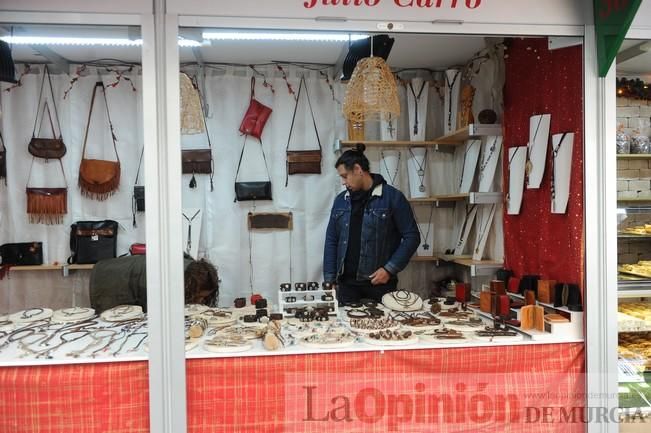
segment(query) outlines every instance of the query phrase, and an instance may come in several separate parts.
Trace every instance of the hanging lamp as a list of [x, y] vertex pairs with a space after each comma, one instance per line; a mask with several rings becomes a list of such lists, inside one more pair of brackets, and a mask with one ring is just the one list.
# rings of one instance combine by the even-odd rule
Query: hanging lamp
[[347, 85], [343, 106], [344, 117], [349, 121], [356, 122], [394, 118], [400, 116], [400, 106], [396, 80], [385, 60], [381, 57], [373, 57], [373, 40], [371, 35], [371, 48], [370, 57], [363, 58], [357, 64]]

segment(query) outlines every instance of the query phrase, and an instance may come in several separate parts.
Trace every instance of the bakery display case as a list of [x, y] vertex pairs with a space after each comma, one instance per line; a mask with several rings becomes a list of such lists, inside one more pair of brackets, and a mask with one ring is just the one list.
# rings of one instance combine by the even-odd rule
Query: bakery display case
[[651, 413], [651, 204], [625, 204], [621, 203], [617, 213], [618, 221], [618, 358], [619, 404], [623, 414], [643, 413], [647, 415]]

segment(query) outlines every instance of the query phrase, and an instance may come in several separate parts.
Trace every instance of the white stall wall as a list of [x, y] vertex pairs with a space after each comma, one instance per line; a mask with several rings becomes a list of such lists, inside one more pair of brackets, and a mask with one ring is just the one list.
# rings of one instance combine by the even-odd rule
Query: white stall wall
[[[182, 178], [183, 208], [202, 208], [202, 227], [193, 226], [193, 230], [200, 230], [199, 257], [205, 257], [217, 266], [221, 280], [220, 305], [231, 305], [234, 298], [258, 292], [276, 302], [280, 282], [321, 281], [323, 244], [332, 201], [342, 187], [333, 165], [337, 157], [333, 149], [336, 139], [345, 137], [345, 128], [340, 113], [345, 88], [336, 83], [331, 91], [322, 74], [286, 65], [285, 70], [293, 89], [297, 91], [301, 75], [305, 75], [323, 150], [322, 175], [290, 175], [287, 188], [285, 151], [295, 102], [284, 80], [275, 67], [259, 68], [273, 88], [263, 86], [263, 77], [257, 76], [256, 98], [273, 109], [262, 138], [273, 187], [273, 202], [234, 202], [234, 183], [237, 164], [244, 139], [237, 130], [249, 102], [251, 68], [206, 68], [206, 101], [210, 108], [207, 123], [211, 138], [214, 161], [214, 191], [210, 191], [209, 175], [196, 175], [198, 188], [189, 189], [190, 174]], [[69, 213], [61, 226], [29, 225], [25, 211], [25, 185], [31, 160], [27, 147], [31, 134], [40, 79], [38, 75], [26, 75], [21, 87], [2, 93], [2, 126], [8, 149], [9, 167], [9, 187], [0, 187], [0, 243], [38, 240], [44, 242], [45, 263], [64, 262], [69, 254], [69, 225], [76, 220], [115, 219], [120, 223], [118, 254], [125, 254], [132, 242], [144, 242], [144, 215], [137, 215], [138, 228], [132, 227], [131, 194], [142, 144], [142, 112], [140, 91], [133, 92], [125, 81], [107, 90], [122, 166], [122, 178], [119, 192], [104, 203], [82, 198], [76, 183], [90, 96], [96, 76], [93, 71], [90, 76], [81, 77], [65, 100], [61, 97], [70, 84], [70, 77], [61, 75], [52, 76], [68, 154], [63, 159], [69, 187]], [[64, 306], [73, 304], [88, 305], [87, 271], [76, 271], [73, 277], [62, 277], [59, 272], [13, 272], [0, 286], [6, 288], [0, 310], [12, 310], [35, 305]], [[428, 157], [430, 190], [434, 194], [456, 193], [463, 156], [463, 148], [453, 154], [430, 151]], [[431, 263], [412, 263], [400, 276], [400, 287], [427, 294], [434, 280], [455, 274], [451, 267], [435, 268]], [[247, 226], [248, 211], [293, 212], [293, 231], [259, 231], [250, 233]], [[111, 159], [113, 150], [104, 119], [102, 100], [97, 99], [91, 125], [89, 155]], [[434, 251], [441, 251], [451, 246], [455, 221], [462, 210], [436, 209], [433, 215]], [[318, 147], [305, 97], [300, 102], [290, 149], [314, 149]], [[266, 176], [259, 141], [249, 138], [239, 180], [263, 180]], [[58, 186], [57, 164], [36, 162], [32, 186]], [[427, 133], [429, 139], [441, 134], [441, 97], [431, 89]], [[202, 148], [208, 146], [205, 134], [182, 135], [182, 148]], [[493, 81], [476, 78], [472, 81], [478, 89], [479, 100], [490, 100]], [[409, 152], [403, 148], [399, 176], [403, 191], [408, 191], [407, 161]], [[487, 256], [501, 258], [501, 242], [492, 239], [487, 248]], [[379, 171], [380, 150], [368, 149], [372, 171]], [[426, 222], [430, 212], [429, 206], [415, 206], [418, 222]], [[482, 65], [482, 74], [492, 77], [498, 58]], [[367, 140], [379, 137], [379, 125], [368, 124]], [[399, 125], [398, 139], [408, 138], [407, 125]], [[104, 83], [114, 82], [113, 75], [103, 76]], [[134, 84], [140, 90], [139, 76], [133, 74]], [[401, 103], [405, 105], [406, 92], [401, 88]], [[497, 175], [496, 186], [499, 190], [501, 176]], [[179, 236], [185, 235], [179, 226]]]

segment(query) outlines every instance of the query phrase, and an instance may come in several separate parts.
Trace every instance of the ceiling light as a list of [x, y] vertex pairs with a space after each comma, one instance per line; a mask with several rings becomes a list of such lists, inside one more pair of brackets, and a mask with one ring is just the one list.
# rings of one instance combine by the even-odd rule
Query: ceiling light
[[[142, 46], [142, 39], [110, 38], [61, 37], [24, 36], [5, 36], [0, 39], [10, 44], [21, 45], [67, 45], [90, 46]], [[197, 41], [186, 39], [179, 39], [178, 44], [181, 47], [199, 47], [203, 44]]]
[[142, 46], [142, 39], [133, 40], [122, 38], [102, 38], [68, 37], [53, 37], [31, 36], [7, 36], [0, 38], [9, 44], [26, 45], [89, 45], [112, 46]]
[[368, 38], [368, 35], [358, 34], [334, 33], [321, 33], [317, 32], [311, 33], [283, 32], [203, 32], [202, 38], [212, 40], [259, 40], [282, 41], [303, 41], [326, 42], [343, 42], [354, 41]]

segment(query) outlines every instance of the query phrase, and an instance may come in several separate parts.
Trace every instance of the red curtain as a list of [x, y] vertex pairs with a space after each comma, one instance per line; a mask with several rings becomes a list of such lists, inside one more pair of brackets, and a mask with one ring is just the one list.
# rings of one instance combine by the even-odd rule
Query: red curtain
[[584, 244], [583, 205], [583, 81], [582, 47], [578, 46], [549, 51], [546, 38], [525, 39], [517, 38], [508, 40], [505, 59], [506, 79], [504, 90], [504, 186], [508, 188], [508, 147], [527, 145], [529, 136], [529, 119], [531, 115], [551, 113], [550, 135], [565, 132], [575, 132], [574, 140], [570, 195], [566, 214], [551, 214], [550, 174], [551, 166], [551, 144], [548, 151], [546, 169], [540, 189], [525, 189], [520, 215], [504, 215], [505, 266], [513, 271], [517, 277], [527, 274], [539, 275], [543, 278], [583, 285]]

